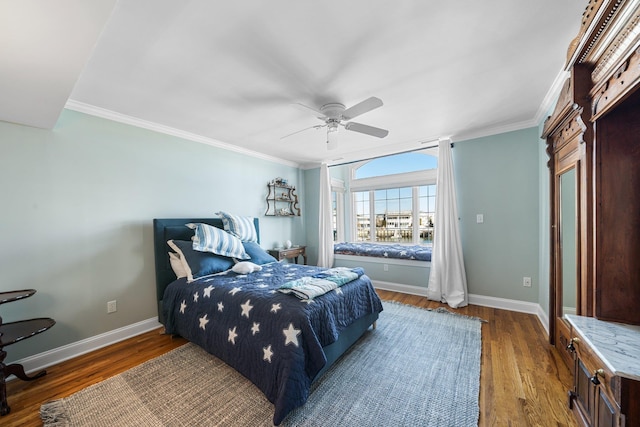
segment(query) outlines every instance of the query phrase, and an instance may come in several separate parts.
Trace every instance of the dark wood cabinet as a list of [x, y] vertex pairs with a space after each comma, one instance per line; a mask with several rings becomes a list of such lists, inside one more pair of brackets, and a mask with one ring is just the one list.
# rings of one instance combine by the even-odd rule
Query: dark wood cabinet
[[593, 317], [574, 316], [570, 315], [567, 317], [572, 336], [570, 349], [574, 357], [574, 387], [569, 392], [569, 405], [574, 412], [579, 425], [589, 427], [626, 427], [640, 425], [640, 364], [637, 360], [637, 356], [640, 351], [640, 326], [630, 326], [599, 320]]
[[[546, 140], [550, 175], [550, 290], [549, 325], [550, 339], [574, 373], [574, 386], [570, 393], [570, 402], [579, 424], [586, 426], [640, 426], [639, 377], [629, 377], [610, 370], [591, 343], [581, 340], [575, 330], [567, 321], [568, 314], [631, 325], [640, 325], [640, 200], [640, 62], [640, 0], [590, 0], [586, 9], [578, 33], [568, 50], [566, 68], [568, 76], [552, 115], [546, 120], [542, 137]], [[615, 348], [621, 345], [615, 340], [609, 346]]]
[[597, 120], [596, 135], [596, 162], [597, 178], [595, 184], [596, 226], [595, 293], [594, 315], [601, 319], [634, 324], [640, 324], [640, 246], [640, 91], [637, 91], [607, 115]]

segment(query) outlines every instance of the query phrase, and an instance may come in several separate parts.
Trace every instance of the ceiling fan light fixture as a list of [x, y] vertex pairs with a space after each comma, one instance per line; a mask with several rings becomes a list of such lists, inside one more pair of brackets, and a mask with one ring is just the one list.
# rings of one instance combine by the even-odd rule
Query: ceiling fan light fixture
[[327, 149], [329, 150], [333, 150], [337, 148], [338, 138], [338, 123], [336, 122], [330, 122], [329, 124], [328, 122], [327, 133]]

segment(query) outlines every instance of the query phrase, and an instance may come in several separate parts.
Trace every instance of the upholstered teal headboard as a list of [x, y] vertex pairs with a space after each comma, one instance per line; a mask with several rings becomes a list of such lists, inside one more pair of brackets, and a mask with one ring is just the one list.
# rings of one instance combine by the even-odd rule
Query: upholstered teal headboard
[[[162, 300], [166, 287], [172, 282], [177, 279], [171, 267], [168, 253], [172, 251], [166, 243], [170, 239], [190, 241], [195, 232], [184, 224], [191, 223], [205, 223], [223, 229], [223, 224], [221, 218], [173, 218], [171, 219], [153, 219], [153, 225], [156, 284], [156, 289], [158, 308], [158, 317], [160, 322], [164, 324], [164, 320], [162, 316]], [[258, 218], [254, 218], [254, 223], [258, 237], [258, 243], [260, 234]]]

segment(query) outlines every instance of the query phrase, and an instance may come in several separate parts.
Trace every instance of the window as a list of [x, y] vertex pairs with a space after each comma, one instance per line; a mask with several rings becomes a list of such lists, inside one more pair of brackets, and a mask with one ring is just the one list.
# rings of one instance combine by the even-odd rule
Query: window
[[352, 241], [361, 242], [395, 243], [432, 245], [435, 208], [437, 158], [431, 149], [431, 153], [414, 152], [381, 158], [357, 165], [352, 168], [351, 190], [350, 194], [353, 206], [352, 231]]

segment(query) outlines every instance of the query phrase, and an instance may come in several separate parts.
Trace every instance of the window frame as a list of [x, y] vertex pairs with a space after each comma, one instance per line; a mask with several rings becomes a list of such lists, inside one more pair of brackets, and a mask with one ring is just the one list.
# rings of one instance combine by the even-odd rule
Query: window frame
[[[350, 228], [349, 242], [357, 242], [357, 214], [356, 201], [354, 195], [355, 192], [369, 192], [370, 231], [370, 236], [375, 239], [375, 199], [374, 192], [378, 190], [391, 189], [407, 187], [412, 187], [412, 212], [414, 216], [419, 215], [419, 187], [425, 185], [436, 185], [437, 177], [437, 168], [411, 172], [385, 175], [356, 179], [357, 169], [367, 163], [376, 159], [351, 164], [349, 172], [349, 190], [347, 194], [348, 202], [351, 207], [351, 212], [349, 220]], [[432, 156], [438, 158], [437, 148], [422, 151], [418, 153]], [[419, 221], [414, 220], [412, 226], [413, 232], [413, 236], [419, 236]], [[373, 240], [374, 243], [384, 244], [388, 242], [380, 242]]]

